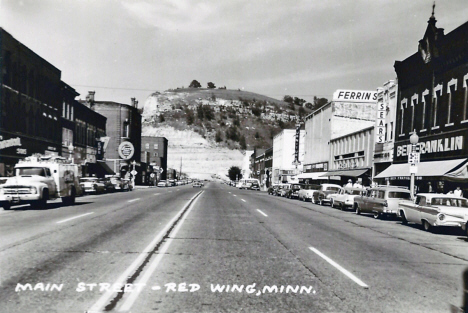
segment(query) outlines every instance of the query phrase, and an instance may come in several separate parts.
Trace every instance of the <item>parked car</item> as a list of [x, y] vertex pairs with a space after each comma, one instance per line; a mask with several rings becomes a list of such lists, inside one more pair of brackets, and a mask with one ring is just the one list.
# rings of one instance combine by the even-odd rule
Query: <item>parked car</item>
[[168, 187], [168, 182], [167, 184], [166, 180], [160, 180], [157, 185], [159, 187]]
[[451, 195], [432, 193], [420, 193], [422, 194], [417, 194], [413, 201], [401, 201], [398, 206], [398, 214], [404, 224], [412, 223], [421, 224], [424, 230], [430, 231], [436, 227], [445, 226], [462, 228], [468, 237], [468, 199]]
[[327, 195], [336, 193], [340, 191], [341, 187], [340, 185], [334, 184], [325, 183], [320, 185], [320, 189], [316, 191], [314, 191], [313, 196], [312, 202], [320, 204], [320, 205], [331, 204], [330, 200], [331, 199], [326, 197], [329, 196]]
[[383, 216], [393, 215], [396, 216], [398, 209], [398, 203], [403, 200], [411, 200], [411, 194], [409, 190], [403, 187], [391, 186], [382, 186], [380, 187], [371, 188], [359, 196], [354, 197], [354, 207], [356, 214], [367, 213], [373, 214], [374, 218], [379, 218]]
[[329, 195], [330, 203], [331, 207], [337, 207], [343, 210], [347, 208], [352, 208], [354, 204], [354, 199], [356, 196], [360, 196], [363, 192], [366, 192], [366, 189], [362, 188], [345, 187], [340, 189], [340, 191], [336, 194], [331, 194]]
[[291, 187], [291, 184], [283, 184], [282, 186], [281, 184], [281, 188], [278, 191], [278, 196], [285, 197], [287, 193]]
[[85, 177], [80, 179], [80, 184], [82, 188], [84, 193], [92, 193], [96, 194], [103, 193], [106, 191], [105, 185], [96, 177]]
[[279, 187], [279, 185], [275, 184], [277, 185], [273, 185], [269, 187], [267, 192], [268, 192], [269, 195], [275, 195], [276, 193], [276, 191]]
[[112, 176], [114, 177], [110, 177], [110, 182], [113, 184], [115, 192], [116, 191], [121, 191], [123, 190], [123, 186], [124, 184], [122, 180], [119, 176]]
[[109, 193], [111, 192], [115, 192], [116, 190], [114, 185], [111, 181], [110, 178], [100, 178], [99, 181], [103, 183], [105, 187], [105, 192]]
[[301, 188], [301, 185], [297, 183], [293, 183], [290, 188], [286, 193], [286, 197], [291, 199], [295, 198], [296, 200], [298, 197], [298, 193]]
[[298, 199], [304, 201], [313, 201], [313, 195], [316, 191], [320, 190], [320, 185], [312, 184], [303, 184], [302, 183], [301, 188], [298, 192]]
[[254, 182], [250, 185], [249, 190], [255, 190], [259, 191], [260, 189], [260, 185], [256, 182]]

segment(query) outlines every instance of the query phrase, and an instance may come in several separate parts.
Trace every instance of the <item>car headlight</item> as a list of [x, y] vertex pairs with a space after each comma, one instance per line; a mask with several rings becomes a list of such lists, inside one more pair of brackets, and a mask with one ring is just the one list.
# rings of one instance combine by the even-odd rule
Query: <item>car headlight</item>
[[439, 214], [438, 217], [439, 220], [441, 221], [445, 220], [445, 215], [443, 214]]
[[37, 188], [35, 187], [30, 187], [29, 190], [31, 194], [37, 194]]

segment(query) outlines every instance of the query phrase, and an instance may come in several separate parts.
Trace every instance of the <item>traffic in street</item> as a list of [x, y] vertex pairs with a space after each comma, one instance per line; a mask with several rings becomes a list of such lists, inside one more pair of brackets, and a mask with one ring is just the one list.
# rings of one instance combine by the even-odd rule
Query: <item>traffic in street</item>
[[463, 273], [467, 266], [468, 253], [466, 236], [459, 230], [444, 230], [433, 233], [423, 231], [418, 225], [403, 225], [400, 219], [375, 219], [370, 215], [358, 215], [353, 212], [287, 198], [273, 196], [264, 191], [242, 190], [216, 182], [210, 182], [199, 188], [186, 185], [167, 188], [141, 188], [125, 193], [114, 193], [77, 197], [74, 205], [65, 206], [58, 200], [50, 202], [46, 210], [33, 209], [26, 205], [0, 212], [0, 233], [3, 239], [0, 244], [0, 295], [3, 312], [265, 312], [449, 312], [461, 306], [463, 299]]

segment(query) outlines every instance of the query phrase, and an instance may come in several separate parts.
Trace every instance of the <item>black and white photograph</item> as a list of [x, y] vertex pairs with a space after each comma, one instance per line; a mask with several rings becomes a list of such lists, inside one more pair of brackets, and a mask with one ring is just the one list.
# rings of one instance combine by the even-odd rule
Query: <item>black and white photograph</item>
[[0, 0], [0, 313], [208, 313], [231, 312], [468, 313], [468, 0], [294, 0]]

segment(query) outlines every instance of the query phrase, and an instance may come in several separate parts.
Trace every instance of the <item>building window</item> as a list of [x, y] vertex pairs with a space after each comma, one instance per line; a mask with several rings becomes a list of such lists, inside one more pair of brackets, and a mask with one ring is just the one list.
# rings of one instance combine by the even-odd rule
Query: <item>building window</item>
[[62, 145], [66, 147], [67, 147], [71, 144], [73, 144], [73, 131], [69, 129], [65, 128], [62, 128]]
[[154, 155], [154, 157], [158, 157], [158, 152], [155, 152]]
[[464, 97], [463, 116], [463, 120], [467, 120], [468, 119], [467, 115], [467, 111], [468, 93], [468, 74], [466, 74], [463, 79]]
[[442, 90], [442, 84], [438, 84], [434, 89], [433, 102], [434, 102], [433, 107], [433, 123], [432, 128], [438, 128], [438, 116], [437, 112], [438, 108], [439, 100], [441, 96]]
[[452, 117], [453, 109], [457, 106], [453, 102], [453, 95], [457, 89], [457, 78], [456, 80], [455, 78], [448, 82], [447, 88], [448, 98], [447, 118], [447, 126], [453, 125], [453, 123], [451, 119]]
[[145, 149], [149, 149], [150, 145], [151, 144], [147, 143], [145, 145]]
[[407, 98], [405, 98], [401, 100], [401, 111], [400, 109], [401, 114], [400, 123], [401, 123], [400, 128], [400, 135], [404, 134], [404, 117], [405, 117], [404, 113], [405, 109], [407, 106]]
[[129, 124], [128, 122], [124, 122], [123, 125], [123, 137], [129, 138], [130, 137], [130, 133]]
[[416, 94], [414, 94], [411, 98], [412, 115], [411, 120], [411, 130], [413, 130], [415, 129], [414, 125], [415, 115], [415, 108], [418, 102], [418, 95]]
[[422, 122], [421, 131], [425, 131], [426, 130], [426, 126], [428, 123], [426, 122], [427, 116], [426, 111], [427, 103], [426, 98], [429, 94], [429, 90], [427, 88], [422, 94], [421, 100], [423, 105], [422, 110], [423, 108], [422, 117]]
[[155, 143], [154, 145], [154, 149], [157, 150], [158, 148], [158, 143]]

